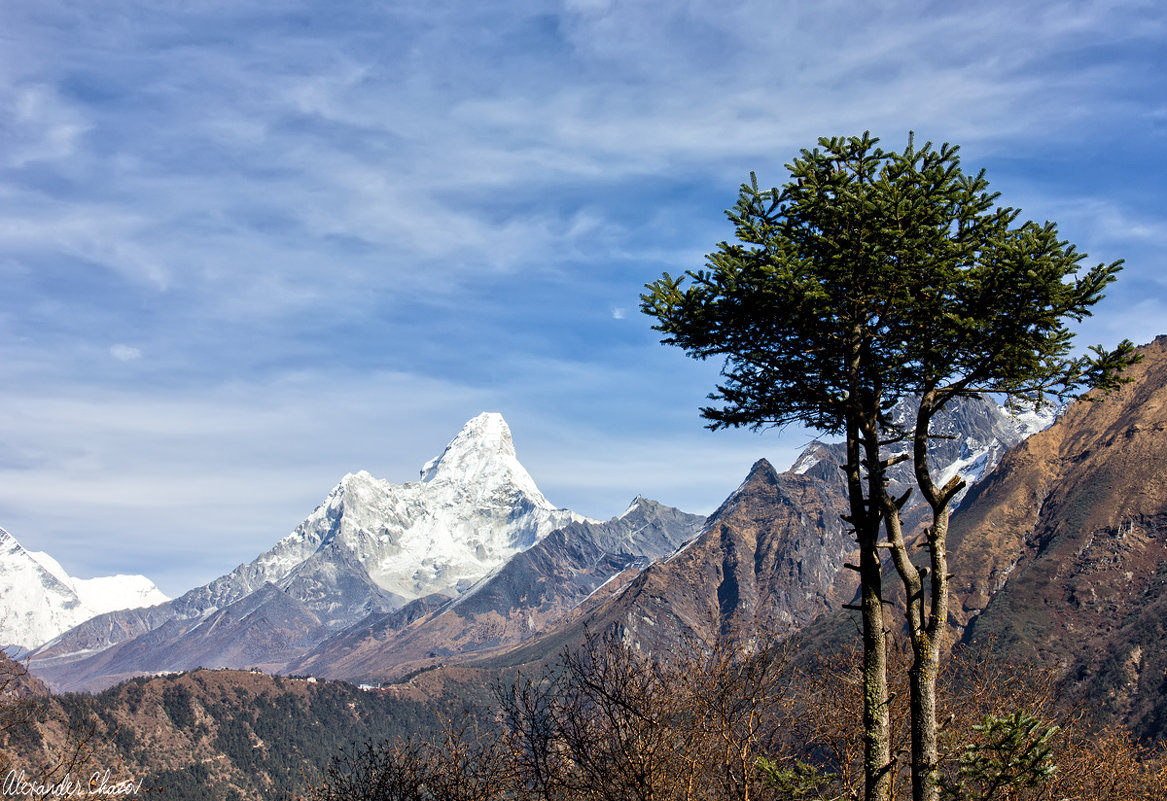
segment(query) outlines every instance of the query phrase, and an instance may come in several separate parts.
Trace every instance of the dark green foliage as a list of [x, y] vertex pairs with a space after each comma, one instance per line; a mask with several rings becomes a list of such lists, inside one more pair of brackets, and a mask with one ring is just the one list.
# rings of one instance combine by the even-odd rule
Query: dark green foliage
[[[311, 683], [229, 671], [194, 671], [168, 676], [133, 680], [95, 695], [69, 694], [53, 697], [39, 717], [43, 721], [49, 713], [62, 719], [71, 730], [94, 735], [102, 743], [101, 764], [123, 765], [126, 774], [144, 778], [143, 788], [159, 788], [159, 797], [178, 800], [287, 797], [303, 784], [305, 775], [318, 775], [341, 748], [365, 741], [376, 742], [401, 736], [432, 733], [440, 729], [438, 706], [396, 699], [385, 693], [367, 692], [342, 682]], [[40, 738], [35, 726], [25, 732], [28, 738]]]
[[780, 189], [761, 189], [755, 176], [742, 186], [736, 206], [727, 212], [738, 241], [720, 243], [703, 268], [675, 279], [667, 273], [642, 295], [642, 310], [655, 318], [664, 343], [677, 345], [696, 358], [724, 357], [723, 382], [710, 397], [723, 405], [701, 410], [713, 427], [783, 425], [794, 421], [830, 433], [844, 432], [848, 418], [862, 406], [880, 413], [904, 395], [943, 386], [955, 396], [992, 391], [1031, 401], [1097, 384], [1113, 385], [1115, 370], [1130, 361], [1131, 344], [1125, 341], [1115, 352], [1072, 358], [1069, 322], [1084, 318], [1120, 269], [1120, 261], [1082, 271], [1083, 255], [1061, 240], [1053, 223], [1017, 223], [1018, 210], [998, 207], [983, 172], [973, 176], [961, 172], [957, 147], [908, 144], [902, 153], [884, 151], [866, 134], [861, 137], [821, 139], [817, 150], [804, 150], [789, 168], [791, 180]]
[[200, 762], [180, 769], [160, 771], [148, 774], [144, 777], [142, 786], [143, 792], [152, 791], [159, 797], [180, 798], [186, 801], [218, 801], [224, 796], [215, 786], [205, 765]]
[[795, 759], [789, 767], [782, 767], [775, 762], [764, 757], [760, 757], [756, 764], [765, 786], [772, 788], [782, 798], [794, 801], [822, 801], [820, 790], [831, 785], [837, 777], [799, 759]]
[[174, 683], [164, 689], [162, 695], [162, 705], [167, 715], [176, 728], [187, 729], [194, 724], [194, 716], [190, 691], [182, 684]]
[[125, 696], [128, 709], [132, 713], [136, 713], [144, 696], [144, 688], [145, 680], [141, 679], [137, 679], [127, 682], [124, 686]]
[[1059, 730], [1058, 726], [1047, 725], [1023, 710], [1006, 717], [986, 716], [981, 724], [973, 727], [978, 737], [974, 742], [968, 743], [960, 757], [957, 779], [941, 781], [942, 797], [956, 801], [987, 801], [1012, 798], [1020, 790], [1037, 786], [1049, 780], [1056, 770], [1051, 755], [1053, 747], [1051, 742]]

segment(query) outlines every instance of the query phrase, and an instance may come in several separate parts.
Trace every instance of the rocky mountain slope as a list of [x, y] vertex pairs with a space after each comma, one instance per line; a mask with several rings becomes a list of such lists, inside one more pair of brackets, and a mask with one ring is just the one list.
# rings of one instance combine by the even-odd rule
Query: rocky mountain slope
[[[857, 576], [843, 565], [857, 561], [854, 541], [840, 517], [847, 511], [846, 489], [840, 465], [844, 458], [843, 445], [817, 442], [807, 448], [790, 470], [779, 473], [764, 459], [755, 464], [743, 483], [710, 518], [700, 536], [677, 552], [639, 572], [622, 575], [622, 583], [608, 588], [608, 597], [564, 621], [543, 635], [496, 659], [496, 663], [517, 664], [541, 659], [583, 636], [583, 631], [620, 630], [628, 641], [648, 650], [666, 649], [683, 637], [711, 643], [719, 637], [762, 631], [769, 637], [782, 637], [801, 630], [819, 616], [835, 612], [855, 596]], [[1048, 423], [1049, 416], [1014, 416], [989, 400], [974, 400], [961, 403], [938, 418], [935, 429], [946, 438], [935, 440], [929, 451], [934, 467], [951, 475], [959, 471], [973, 485], [995, 466], [1006, 450]], [[907, 464], [893, 469], [892, 481], [907, 482]]]
[[85, 579], [71, 577], [56, 560], [46, 553], [26, 550], [8, 531], [0, 529], [0, 645], [15, 652], [33, 649], [78, 624], [99, 614], [116, 610], [148, 606], [167, 601], [167, 597], [147, 577], [123, 575]]
[[794, 632], [815, 617], [849, 599], [852, 582], [841, 566], [855, 546], [840, 516], [845, 511], [837, 485], [793, 472], [777, 473], [765, 459], [756, 463], [745, 481], [711, 517], [701, 536], [677, 553], [642, 572], [618, 595], [580, 622], [597, 631], [619, 624], [627, 639], [651, 650], [686, 637], [696, 637], [707, 642], [761, 625], [776, 637]]
[[1167, 336], [1141, 348], [1145, 360], [1128, 371], [1132, 382], [1100, 401], [1075, 403], [1051, 428], [1032, 437], [1006, 457], [996, 471], [969, 494], [965, 509], [954, 517], [951, 535], [955, 622], [967, 641], [988, 641], [1006, 652], [1065, 667], [1074, 684], [1145, 737], [1167, 736], [1167, 655], [1162, 646], [1167, 634]]
[[291, 672], [307, 672], [327, 677], [382, 681], [405, 672], [512, 646], [527, 640], [569, 614], [624, 571], [641, 569], [669, 554], [697, 535], [706, 519], [637, 496], [625, 513], [605, 523], [577, 522], [554, 531], [531, 548], [519, 554], [459, 598], [427, 610], [421, 600], [395, 613], [374, 615], [319, 645], [310, 655], [288, 666]]

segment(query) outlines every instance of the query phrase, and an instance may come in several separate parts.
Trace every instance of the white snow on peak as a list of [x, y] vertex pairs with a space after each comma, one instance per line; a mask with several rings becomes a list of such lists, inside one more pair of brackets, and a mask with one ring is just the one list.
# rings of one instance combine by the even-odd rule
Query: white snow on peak
[[118, 574], [111, 576], [83, 579], [70, 576], [55, 558], [45, 552], [27, 551], [25, 552], [56, 578], [75, 592], [84, 607], [92, 611], [92, 616], [122, 609], [131, 609], [156, 605], [171, 600], [150, 579], [141, 575]]
[[803, 450], [791, 467], [790, 472], [797, 474], [804, 474], [816, 465], [822, 460], [824, 453], [824, 444], [816, 440]]
[[47, 553], [28, 551], [7, 531], [0, 529], [0, 645], [17, 646], [30, 649], [50, 640], [72, 627], [104, 612], [154, 605], [170, 600], [145, 576], [117, 576], [82, 579], [71, 577], [58, 562]]
[[1058, 409], [1051, 405], [1047, 405], [1039, 409], [1025, 409], [1011, 410], [1007, 408], [1005, 410], [1014, 424], [1017, 432], [1021, 439], [1025, 439], [1032, 435], [1050, 427], [1058, 417]]
[[638, 494], [631, 502], [624, 512], [623, 512], [615, 519], [623, 519], [634, 512], [643, 504], [645, 500], [642, 495]]
[[309, 559], [327, 559], [331, 548], [352, 553], [379, 587], [409, 600], [434, 592], [455, 596], [513, 556], [568, 522], [589, 520], [569, 510], [556, 508], [544, 497], [517, 458], [509, 427], [499, 413], [482, 413], [468, 422], [440, 455], [424, 464], [420, 481], [394, 484], [361, 471], [345, 475], [322, 504], [274, 548], [234, 572], [246, 592], [268, 581], [278, 584]]
[[985, 409], [992, 421], [991, 430], [985, 435], [964, 437], [958, 457], [940, 468], [936, 483], [941, 486], [958, 474], [966, 480], [966, 486], [953, 500], [954, 506], [959, 505], [970, 486], [979, 481], [997, 466], [1005, 452], [1034, 434], [1052, 425], [1056, 416], [1055, 410], [1048, 406], [1040, 410], [1028, 409], [1008, 409], [997, 404], [990, 399], [982, 399]]
[[461, 483], [492, 482], [504, 479], [508, 480], [534, 499], [538, 499], [545, 508], [554, 508], [543, 497], [530, 476], [518, 461], [510, 429], [500, 413], [484, 412], [467, 422], [457, 436], [447, 445], [442, 454], [426, 463], [421, 470], [422, 482], [451, 481]]
[[141, 575], [116, 574], [117, 575], [87, 579], [73, 578], [72, 585], [83, 605], [93, 610], [95, 615], [118, 610], [154, 606], [170, 600], [150, 579]]
[[61, 565], [48, 552], [26, 550], [25, 553], [35, 561], [47, 571], [55, 578], [67, 585], [71, 584], [72, 579]]

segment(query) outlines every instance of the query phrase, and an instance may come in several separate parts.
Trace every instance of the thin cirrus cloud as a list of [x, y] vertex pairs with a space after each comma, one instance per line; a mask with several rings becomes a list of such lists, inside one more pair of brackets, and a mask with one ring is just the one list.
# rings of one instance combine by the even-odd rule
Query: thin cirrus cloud
[[110, 355], [117, 360], [123, 362], [130, 362], [135, 361], [141, 358], [142, 354], [141, 349], [128, 345], [118, 343], [110, 347]]
[[[1159, 331], [1164, 209], [1164, 11], [1141, 0], [1019, 4], [712, 2], [523, 1], [504, 4], [279, 4], [212, 0], [174, 5], [125, 0], [99, 4], [12, 0], [0, 12], [0, 272], [9, 302], [0, 314], [0, 363], [10, 392], [0, 398], [0, 432], [4, 446], [0, 523], [79, 574], [137, 571], [158, 577], [173, 594], [229, 569], [286, 533], [346, 470], [363, 469], [404, 481], [475, 413], [492, 408], [508, 417], [524, 461], [552, 500], [596, 517], [619, 513], [638, 491], [696, 511], [711, 511], [759, 455], [784, 468], [808, 434], [707, 433], [696, 414], [718, 371], [663, 348], [636, 307], [644, 282], [701, 266], [703, 255], [732, 234], [722, 214], [753, 169], [763, 184], [782, 183], [785, 163], [819, 136], [873, 132], [896, 148], [908, 137], [961, 143], [964, 158], [1031, 219], [1051, 219], [1094, 260], [1127, 259], [1126, 273], [1083, 330], [1086, 341], [1146, 340]], [[83, 533], [117, 544], [101, 551], [74, 547]]]

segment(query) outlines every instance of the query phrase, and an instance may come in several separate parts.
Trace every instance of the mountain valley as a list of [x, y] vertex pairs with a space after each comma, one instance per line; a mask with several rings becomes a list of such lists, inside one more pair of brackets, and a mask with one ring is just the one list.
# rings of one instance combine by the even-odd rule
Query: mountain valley
[[[30, 671], [54, 689], [102, 690], [89, 701], [65, 701], [132, 726], [128, 696], [144, 691], [156, 708], [181, 685], [200, 700], [191, 707], [214, 718], [196, 748], [220, 754], [241, 710], [225, 712], [214, 698], [240, 692], [260, 709], [278, 708], [286, 694], [319, 693], [337, 679], [386, 688], [354, 697], [332, 689], [337, 704], [377, 698], [416, 705], [385, 714], [418, 721], [458, 695], [490, 702], [488, 688], [499, 676], [538, 669], [594, 632], [612, 632], [639, 653], [666, 652], [680, 642], [711, 645], [724, 639], [797, 637], [803, 650], [822, 653], [855, 636], [854, 613], [845, 608], [855, 597], [854, 542], [841, 517], [846, 505], [838, 444], [814, 442], [786, 472], [760, 459], [736, 491], [707, 519], [636, 496], [624, 513], [604, 523], [549, 505], [517, 461], [503, 418], [486, 413], [471, 421], [414, 484], [392, 485], [360, 472], [346, 476], [296, 530], [254, 561], [171, 602], [98, 615], [34, 650]], [[1056, 419], [1012, 415], [988, 401], [965, 403], [940, 420], [930, 457], [937, 472], [960, 471], [970, 483], [953, 517], [951, 537], [953, 584], [952, 645], [981, 644], [1017, 664], [1044, 664], [1061, 672], [1070, 690], [1095, 700], [1104, 719], [1123, 723], [1151, 742], [1167, 737], [1167, 689], [1162, 651], [1167, 581], [1167, 336], [1141, 348], [1145, 360], [1130, 370], [1131, 382], [1099, 402], [1077, 401]], [[150, 723], [189, 739], [190, 719], [180, 710]], [[239, 670], [191, 671], [198, 667], [257, 668], [268, 673], [321, 678], [280, 679]], [[221, 779], [249, 797], [238, 772]], [[199, 770], [175, 756], [168, 770]], [[322, 700], [311, 702], [313, 714], [332, 715]], [[381, 736], [390, 730], [353, 729], [357, 736]], [[244, 727], [259, 740], [257, 717]]]

